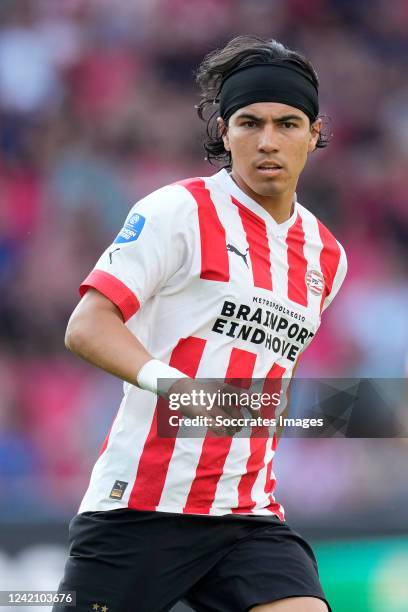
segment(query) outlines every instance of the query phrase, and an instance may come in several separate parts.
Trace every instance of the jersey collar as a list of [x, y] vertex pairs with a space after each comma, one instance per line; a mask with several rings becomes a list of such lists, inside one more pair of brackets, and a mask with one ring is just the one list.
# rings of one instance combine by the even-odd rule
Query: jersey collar
[[222, 189], [228, 192], [228, 194], [233, 196], [242, 204], [264, 220], [269, 230], [276, 234], [285, 234], [288, 229], [295, 223], [298, 213], [298, 205], [296, 193], [294, 195], [294, 209], [292, 214], [284, 223], [277, 223], [269, 213], [257, 202], [242, 191], [232, 178], [226, 169], [222, 169], [212, 177], [222, 186]]

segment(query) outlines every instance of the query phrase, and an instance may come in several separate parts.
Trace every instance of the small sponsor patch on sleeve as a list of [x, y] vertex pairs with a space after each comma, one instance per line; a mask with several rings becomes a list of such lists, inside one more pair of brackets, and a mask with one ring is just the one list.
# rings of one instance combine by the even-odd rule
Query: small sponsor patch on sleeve
[[128, 484], [128, 482], [117, 480], [116, 480], [113, 486], [109, 497], [113, 499], [122, 499], [123, 496], [125, 491]]
[[146, 219], [145, 217], [137, 213], [133, 213], [126, 222], [125, 224], [114, 241], [115, 244], [121, 243], [125, 243], [137, 240], [144, 226]]

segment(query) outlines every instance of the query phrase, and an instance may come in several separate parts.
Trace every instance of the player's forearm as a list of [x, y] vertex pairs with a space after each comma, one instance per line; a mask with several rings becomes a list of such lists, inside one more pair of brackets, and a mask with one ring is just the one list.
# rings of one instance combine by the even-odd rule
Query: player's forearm
[[67, 348], [80, 357], [115, 376], [132, 384], [136, 384], [137, 375], [141, 367], [152, 358], [145, 348], [123, 323], [120, 317], [110, 312], [99, 311], [96, 317], [90, 312], [76, 316], [74, 311], [67, 328], [65, 340]]

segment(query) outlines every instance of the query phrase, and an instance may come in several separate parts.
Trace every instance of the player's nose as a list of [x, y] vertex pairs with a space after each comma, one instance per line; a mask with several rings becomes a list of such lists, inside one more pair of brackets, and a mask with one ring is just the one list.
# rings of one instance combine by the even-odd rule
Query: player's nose
[[259, 137], [258, 146], [258, 150], [266, 153], [275, 152], [279, 150], [279, 137], [275, 126], [270, 124], [266, 124], [262, 130]]

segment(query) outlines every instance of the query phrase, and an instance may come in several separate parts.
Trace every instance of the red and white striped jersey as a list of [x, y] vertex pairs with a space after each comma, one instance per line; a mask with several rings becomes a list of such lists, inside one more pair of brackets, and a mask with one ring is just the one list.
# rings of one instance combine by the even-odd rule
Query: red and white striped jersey
[[[109, 298], [121, 310], [126, 324], [153, 356], [193, 377], [264, 379], [289, 378], [298, 358], [318, 329], [322, 312], [338, 292], [346, 274], [346, 257], [343, 249], [326, 227], [310, 212], [296, 201], [292, 216], [280, 225], [256, 202], [240, 190], [225, 169], [210, 177], [190, 179], [161, 188], [140, 201], [134, 206], [114, 243], [106, 250], [81, 286], [81, 296], [92, 286]], [[116, 509], [126, 507], [142, 510], [219, 515], [234, 513], [284, 516], [283, 508], [274, 498], [275, 479], [271, 464], [277, 444], [275, 436], [216, 438], [208, 434], [200, 438], [188, 438], [180, 434], [167, 439], [157, 434], [158, 413], [166, 408], [166, 400], [125, 382], [121, 405], [92, 472], [89, 486], [78, 512]]]

